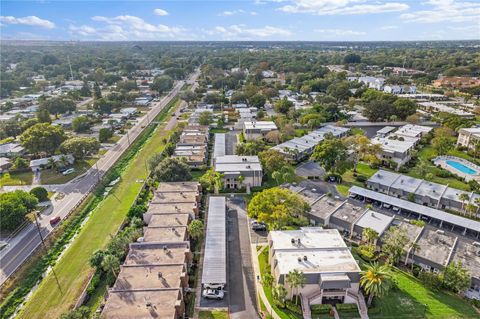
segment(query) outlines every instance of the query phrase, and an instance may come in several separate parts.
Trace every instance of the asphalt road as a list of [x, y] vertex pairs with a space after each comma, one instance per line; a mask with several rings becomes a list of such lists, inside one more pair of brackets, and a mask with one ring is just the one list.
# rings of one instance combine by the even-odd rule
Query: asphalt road
[[[128, 147], [145, 129], [160, 112], [180, 91], [185, 82], [180, 80], [175, 85], [171, 92], [160, 101], [154, 104], [147, 116], [145, 116], [122, 137], [115, 146], [108, 151], [104, 156], [97, 161], [96, 165], [91, 168], [82, 176], [62, 185], [47, 185], [46, 188], [52, 191], [62, 192], [65, 196], [60, 200], [54, 203], [52, 212], [47, 216], [41, 215], [39, 219], [40, 228], [43, 238], [49, 235], [53, 229], [49, 222], [51, 218], [59, 216], [63, 219], [76, 207], [82, 202], [83, 198], [87, 196], [95, 186], [96, 184], [115, 163], [125, 151]], [[8, 246], [0, 252], [0, 285], [2, 285], [31, 254], [41, 243], [40, 237], [35, 225], [30, 224], [19, 232], [15, 237], [8, 240]], [[188, 84], [194, 84], [200, 72], [195, 72], [187, 81]]]

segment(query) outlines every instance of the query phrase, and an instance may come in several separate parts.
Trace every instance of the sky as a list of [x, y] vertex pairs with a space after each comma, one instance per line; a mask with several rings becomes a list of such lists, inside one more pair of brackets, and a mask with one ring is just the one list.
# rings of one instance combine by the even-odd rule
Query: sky
[[125, 41], [133, 40], [150, 41], [170, 41], [181, 40], [204, 41], [250, 40], [261, 41], [383, 41], [455, 40], [480, 39], [480, 0], [252, 0], [230, 1], [213, 0], [127, 1], [101, 0], [92, 1], [66, 0], [40, 0], [36, 1], [16, 0], [0, 0], [0, 39], [42, 40]]

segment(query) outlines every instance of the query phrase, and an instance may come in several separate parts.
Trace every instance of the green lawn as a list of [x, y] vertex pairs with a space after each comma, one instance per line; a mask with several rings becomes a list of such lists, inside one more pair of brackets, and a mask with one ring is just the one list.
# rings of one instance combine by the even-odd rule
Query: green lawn
[[[163, 123], [123, 171], [120, 181], [112, 192], [114, 196], [107, 196], [93, 212], [90, 218], [70, 247], [66, 250], [65, 254], [55, 267], [55, 272], [62, 288], [60, 292], [52, 275], [47, 276], [42, 282], [18, 316], [20, 318], [56, 318], [73, 307], [87, 283], [89, 276], [94, 272], [88, 262], [90, 257], [95, 250], [104, 248], [118, 229], [124, 220], [128, 211], [141, 188], [143, 184], [132, 182], [139, 178], [145, 179], [147, 174], [144, 165], [144, 159], [162, 150], [164, 146], [162, 139], [172, 132], [165, 132]], [[175, 108], [180, 103], [176, 102]]]
[[[304, 317], [297, 314], [285, 308], [284, 309], [277, 307], [273, 299], [271, 287], [263, 286], [265, 294], [270, 303], [273, 307], [274, 311], [283, 319], [300, 319]], [[268, 260], [269, 248], [267, 247], [259, 254], [258, 259], [260, 267], [260, 271], [262, 276], [270, 270], [270, 265], [268, 264]]]
[[91, 160], [84, 161], [79, 161], [75, 163], [73, 167], [76, 171], [67, 175], [63, 175], [62, 173], [58, 172], [54, 169], [46, 169], [41, 172], [41, 184], [45, 185], [56, 184], [63, 184], [68, 182], [78, 176], [84, 173], [94, 164], [95, 160], [94, 159], [93, 164]]
[[27, 185], [31, 185], [33, 178], [33, 172], [31, 171], [27, 171], [25, 172], [21, 172], [5, 173], [1, 175], [0, 180], [0, 187], [5, 186], [12, 186]]
[[218, 311], [215, 310], [211, 311], [200, 311], [199, 314], [199, 319], [228, 319], [229, 317], [229, 316], [228, 312], [224, 311]]
[[[425, 287], [413, 276], [398, 269], [394, 268], [393, 271], [398, 287], [393, 289], [385, 296], [381, 298], [375, 298], [372, 306], [369, 310], [369, 317], [374, 319], [393, 318], [409, 319], [424, 318], [424, 313], [427, 318], [455, 318], [459, 319], [468, 318], [478, 318], [479, 315], [469, 303], [455, 295], [450, 293], [433, 291]], [[359, 318], [358, 313], [340, 312], [340, 318]], [[362, 269], [367, 263], [359, 257], [354, 249], [352, 253]]]
[[[353, 169], [350, 169], [342, 175], [342, 183], [336, 185], [338, 191], [341, 195], [346, 196], [348, 195], [348, 189], [353, 185], [364, 187], [363, 183], [356, 180], [354, 175]], [[371, 168], [368, 164], [362, 162], [358, 162], [356, 170], [356, 174], [365, 176], [367, 178], [371, 177], [378, 169]]]

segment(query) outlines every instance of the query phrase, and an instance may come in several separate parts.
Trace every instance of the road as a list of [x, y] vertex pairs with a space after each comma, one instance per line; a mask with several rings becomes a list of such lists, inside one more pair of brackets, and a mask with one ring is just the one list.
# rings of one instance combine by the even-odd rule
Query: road
[[[115, 163], [128, 148], [130, 143], [134, 141], [157, 116], [168, 103], [174, 99], [185, 83], [185, 81], [178, 81], [168, 95], [162, 98], [162, 100], [154, 104], [149, 112], [119, 140], [117, 144], [112, 148], [97, 161], [96, 165], [91, 168], [81, 177], [77, 178], [66, 184], [60, 185], [49, 185], [45, 187], [52, 191], [57, 191], [66, 195], [63, 198], [54, 203], [53, 210], [47, 215], [41, 214], [39, 220], [42, 236], [45, 237], [49, 235], [53, 229], [49, 222], [51, 218], [59, 216], [64, 220], [72, 210], [82, 203], [83, 199], [89, 194], [98, 182]], [[2, 285], [31, 254], [40, 245], [41, 241], [38, 231], [34, 225], [30, 224], [19, 232], [14, 238], [9, 239], [7, 247], [0, 251], [0, 285]], [[199, 75], [199, 71], [195, 71], [186, 82], [193, 86]]]

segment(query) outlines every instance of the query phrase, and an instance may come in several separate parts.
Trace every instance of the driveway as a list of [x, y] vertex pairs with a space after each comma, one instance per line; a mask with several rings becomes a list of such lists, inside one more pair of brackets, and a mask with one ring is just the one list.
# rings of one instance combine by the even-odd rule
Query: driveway
[[225, 147], [225, 151], [226, 155], [235, 155], [235, 150], [237, 142], [237, 138], [236, 134], [239, 132], [233, 131], [228, 131], [226, 134]]
[[235, 196], [237, 197], [228, 198], [227, 205], [229, 209], [227, 226], [228, 238], [227, 255], [228, 253], [228, 277], [230, 318], [234, 319], [253, 318], [259, 318], [256, 302], [256, 294], [254, 274], [251, 257], [250, 242], [248, 233], [249, 229], [245, 207], [245, 202], [242, 196]]

